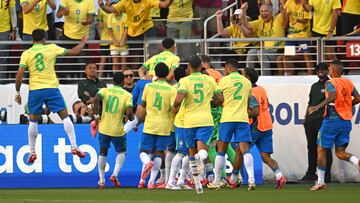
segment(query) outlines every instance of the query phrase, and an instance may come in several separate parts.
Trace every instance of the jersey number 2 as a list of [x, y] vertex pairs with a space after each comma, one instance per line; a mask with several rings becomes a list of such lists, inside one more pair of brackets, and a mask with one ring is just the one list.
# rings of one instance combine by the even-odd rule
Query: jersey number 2
[[241, 82], [235, 82], [234, 85], [237, 89], [236, 90], [234, 94], [234, 99], [237, 100], [241, 100], [242, 98], [242, 97], [240, 94], [239, 96], [241, 89], [242, 91], [243, 85]]

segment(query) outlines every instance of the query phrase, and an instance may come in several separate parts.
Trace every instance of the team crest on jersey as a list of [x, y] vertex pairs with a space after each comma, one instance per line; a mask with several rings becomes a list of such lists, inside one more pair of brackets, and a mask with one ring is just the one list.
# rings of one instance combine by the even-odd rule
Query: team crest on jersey
[[116, 30], [120, 30], [120, 26], [116, 26]]
[[76, 10], [76, 15], [80, 15], [80, 10], [78, 10], [80, 9]]
[[40, 9], [40, 5], [38, 4], [36, 4], [35, 9], [37, 11], [41, 10]]

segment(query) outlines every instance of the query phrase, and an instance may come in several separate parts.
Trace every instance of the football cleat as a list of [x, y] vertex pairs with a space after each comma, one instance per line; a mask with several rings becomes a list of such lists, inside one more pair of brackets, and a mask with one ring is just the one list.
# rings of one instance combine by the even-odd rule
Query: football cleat
[[275, 181], [275, 188], [279, 190], [282, 189], [283, 185], [284, 186], [286, 182], [286, 180], [284, 176], [281, 176], [281, 178]]
[[147, 188], [150, 190], [156, 189], [156, 188], [155, 184], [151, 183], [148, 183]]
[[256, 189], [256, 184], [254, 182], [250, 182], [249, 180], [248, 186], [248, 190], [251, 191]]
[[225, 185], [226, 184], [221, 181], [217, 183], [216, 184], [214, 180], [213, 182], [207, 184], [207, 186], [209, 189], [213, 189], [217, 190], [220, 189], [225, 186]]
[[95, 120], [94, 120], [90, 122], [90, 132], [93, 137], [96, 138], [96, 135], [98, 131], [98, 125]]
[[98, 182], [98, 188], [101, 189], [105, 189], [105, 182]]
[[232, 183], [231, 181], [230, 183], [230, 178], [231, 178], [229, 175], [227, 178], [226, 176], [226, 181], [229, 187], [229, 188], [233, 189], [237, 188], [238, 184], [238, 182]]
[[204, 179], [200, 181], [202, 185], [203, 186], [207, 186], [209, 182], [207, 179]]
[[165, 183], [161, 184], [155, 184], [156, 188], [159, 189], [165, 189], [167, 184]]
[[200, 187], [196, 187], [195, 185], [195, 190], [197, 194], [203, 194], [203, 189], [201, 185], [198, 186]]
[[151, 161], [147, 163], [144, 168], [141, 175], [141, 179], [146, 180], [146, 179], [150, 173], [154, 163], [152, 162], [154, 161]]
[[138, 183], [138, 188], [140, 189], [145, 188], [145, 182], [141, 181]]
[[114, 187], [120, 187], [121, 185], [116, 176], [112, 176], [111, 175], [110, 180], [114, 185]]
[[167, 183], [165, 187], [165, 189], [174, 190], [181, 190], [182, 188], [176, 185], [171, 183]]
[[86, 154], [82, 152], [77, 148], [72, 148], [71, 153], [74, 155], [76, 155], [81, 158], [85, 158], [86, 156]]
[[29, 156], [28, 161], [27, 159], [27, 163], [32, 163], [30, 164], [34, 163], [34, 162], [37, 158], [37, 154], [36, 156], [35, 152], [32, 152]]
[[182, 185], [178, 185], [181, 189], [186, 190], [191, 190], [195, 188], [192, 186], [186, 185], [188, 184], [184, 184]]
[[326, 184], [325, 183], [321, 183], [320, 185], [320, 183], [316, 183], [312, 188], [310, 188], [311, 191], [315, 191], [325, 189], [326, 188]]

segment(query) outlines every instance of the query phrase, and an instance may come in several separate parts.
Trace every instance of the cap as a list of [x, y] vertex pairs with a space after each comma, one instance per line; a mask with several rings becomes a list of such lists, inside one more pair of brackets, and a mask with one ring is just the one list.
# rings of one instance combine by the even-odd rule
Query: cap
[[315, 68], [316, 72], [318, 70], [328, 70], [328, 65], [325, 63], [320, 63], [316, 65]]
[[240, 9], [236, 9], [233, 15], [242, 15], [242, 10]]

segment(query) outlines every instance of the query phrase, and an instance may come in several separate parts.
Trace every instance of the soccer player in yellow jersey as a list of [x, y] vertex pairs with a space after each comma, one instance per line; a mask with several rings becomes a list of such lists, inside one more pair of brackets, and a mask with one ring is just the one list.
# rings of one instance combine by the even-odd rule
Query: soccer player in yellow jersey
[[[287, 38], [307, 38], [311, 37], [310, 23], [311, 17], [311, 13], [306, 11], [303, 7], [302, 0], [288, 0], [285, 5], [286, 14], [285, 16], [285, 21], [288, 25], [288, 29]], [[310, 41], [286, 41], [285, 44], [287, 46], [297, 46], [300, 53], [304, 53], [304, 58], [306, 62], [306, 66], [308, 70], [307, 70], [309, 75], [313, 74], [313, 65], [311, 61], [311, 57], [309, 54], [310, 50], [311, 49], [307, 47], [312, 45]], [[295, 73], [293, 64], [288, 62], [292, 61], [292, 57], [288, 56], [284, 56], [284, 62], [285, 72], [289, 75], [294, 75]]]
[[102, 0], [98, 0], [99, 7], [105, 11], [109, 13], [114, 13], [115, 10], [119, 12], [122, 11], [126, 13], [128, 17], [128, 27], [129, 25], [128, 35], [133, 38], [138, 37], [142, 38], [144, 35], [148, 37], [156, 37], [155, 31], [153, 27], [153, 22], [151, 18], [150, 12], [151, 8], [167, 8], [171, 4], [172, 0], [165, 0], [161, 1], [157, 0], [122, 0], [113, 5], [105, 5]]
[[70, 119], [66, 107], [65, 102], [58, 88], [59, 84], [55, 71], [55, 64], [57, 57], [66, 55], [71, 56], [78, 55], [84, 47], [88, 37], [84, 37], [78, 45], [72, 49], [65, 49], [53, 44], [45, 45], [46, 33], [43, 29], [37, 29], [32, 32], [33, 46], [29, 49], [23, 52], [21, 56], [19, 67], [16, 77], [16, 93], [15, 100], [20, 106], [21, 102], [20, 89], [25, 70], [29, 70], [29, 90], [28, 101], [29, 121], [28, 138], [30, 149], [30, 155], [27, 163], [33, 163], [37, 157], [35, 151], [35, 144], [38, 131], [38, 122], [41, 118], [41, 113], [43, 112], [42, 105], [45, 103], [48, 108], [54, 113], [57, 113], [63, 122], [65, 131], [67, 134], [70, 140], [72, 151], [71, 149], [72, 154], [77, 155], [82, 158], [86, 156], [77, 147], [75, 133], [73, 124]]
[[193, 7], [193, 0], [173, 0], [173, 2], [169, 7], [169, 13], [167, 19], [166, 28], [167, 26], [167, 36], [171, 38], [178, 39], [187, 39], [191, 38], [192, 30]]
[[211, 105], [218, 106], [222, 104], [223, 100], [223, 96], [214, 79], [207, 75], [201, 74], [202, 65], [202, 61], [200, 56], [195, 55], [190, 57], [189, 64], [191, 71], [190, 75], [180, 80], [180, 84], [174, 106], [173, 111], [177, 113], [181, 105], [184, 105], [184, 122], [183, 124], [184, 128], [185, 142], [189, 151], [189, 160], [190, 169], [194, 179], [196, 192], [199, 194], [204, 193], [200, 181], [199, 174], [202, 174], [203, 168], [204, 168], [203, 163], [208, 157], [207, 151], [208, 147], [207, 144], [212, 135], [214, 125], [211, 112]]
[[23, 12], [23, 37], [22, 35], [23, 40], [30, 41], [32, 38], [32, 34], [33, 30], [38, 29], [42, 29], [46, 31], [48, 30], [47, 14], [46, 9], [48, 4], [52, 10], [56, 10], [56, 6], [53, 0], [20, 0], [20, 4]]
[[[239, 65], [237, 59], [228, 59], [225, 64], [225, 74], [228, 75], [220, 79], [219, 86], [223, 93], [224, 99], [223, 109], [219, 126], [219, 139], [217, 143], [217, 155], [215, 159], [215, 178], [213, 182], [208, 184], [209, 188], [219, 188], [223, 186], [223, 182], [221, 180], [221, 173], [225, 166], [226, 162], [225, 155], [230, 141], [239, 144], [240, 151], [243, 157], [246, 169], [249, 179], [249, 190], [254, 190], [255, 186], [253, 158], [250, 152], [249, 144], [251, 143], [251, 132], [249, 122], [248, 107], [248, 103], [250, 96], [252, 86], [250, 81], [243, 76], [238, 71]], [[234, 164], [234, 169], [239, 173], [240, 166]], [[239, 176], [236, 176], [232, 182], [236, 182]], [[241, 156], [238, 152], [235, 156]]]
[[155, 55], [145, 62], [139, 69], [139, 75], [141, 78], [145, 76], [145, 70], [148, 71], [149, 76], [150, 75], [155, 76], [155, 72], [154, 70], [157, 64], [161, 63], [165, 63], [169, 69], [169, 75], [165, 78], [169, 81], [172, 81], [174, 77], [173, 71], [180, 65], [180, 58], [174, 54], [175, 50], [175, 41], [171, 38], [165, 38], [162, 42], [162, 46], [164, 50], [160, 53], [156, 55]]
[[[152, 83], [146, 84], [142, 97], [142, 105], [145, 109], [146, 113], [145, 119], [140, 115], [141, 120], [145, 120], [142, 138], [140, 148], [140, 159], [145, 166], [141, 176], [144, 181], [151, 171], [147, 189], [156, 189], [155, 180], [161, 166], [163, 157], [165, 156], [164, 152], [166, 149], [170, 133], [171, 126], [173, 125], [171, 118], [171, 108], [176, 96], [176, 88], [170, 85], [166, 81], [166, 76], [170, 73], [165, 63], [158, 63], [155, 68], [155, 72], [157, 79]], [[151, 152], [154, 154], [152, 162], [149, 155]]]
[[[123, 121], [124, 114], [130, 120], [134, 120], [132, 101], [132, 95], [122, 88], [124, 80], [124, 75], [121, 71], [113, 74], [113, 82], [114, 86], [109, 88], [102, 88], [95, 97], [94, 113], [97, 118], [97, 122], [99, 122], [99, 140], [100, 152], [98, 160], [99, 176], [100, 179], [98, 183], [99, 188], [105, 188], [105, 175], [106, 159], [111, 142], [112, 143], [117, 154], [114, 170], [110, 178], [115, 187], [121, 187], [117, 177], [119, 172], [122, 167], [125, 160], [126, 144], [126, 134], [124, 130]], [[103, 107], [101, 117], [99, 119], [99, 100], [102, 100]]]
[[[17, 21], [15, 4], [15, 0], [0, 0], [0, 41], [16, 40], [16, 33]], [[9, 51], [1, 51], [0, 54], [0, 64], [8, 64], [8, 61], [7, 56], [9, 55]], [[9, 49], [9, 45], [2, 44], [4, 45], [0, 45], [0, 50], [5, 50]], [[0, 72], [2, 71], [6, 71], [8, 67], [4, 66], [0, 66]], [[0, 78], [6, 78], [8, 74], [4, 73], [0, 73]], [[0, 82], [1, 83], [6, 83], [4, 82]]]

